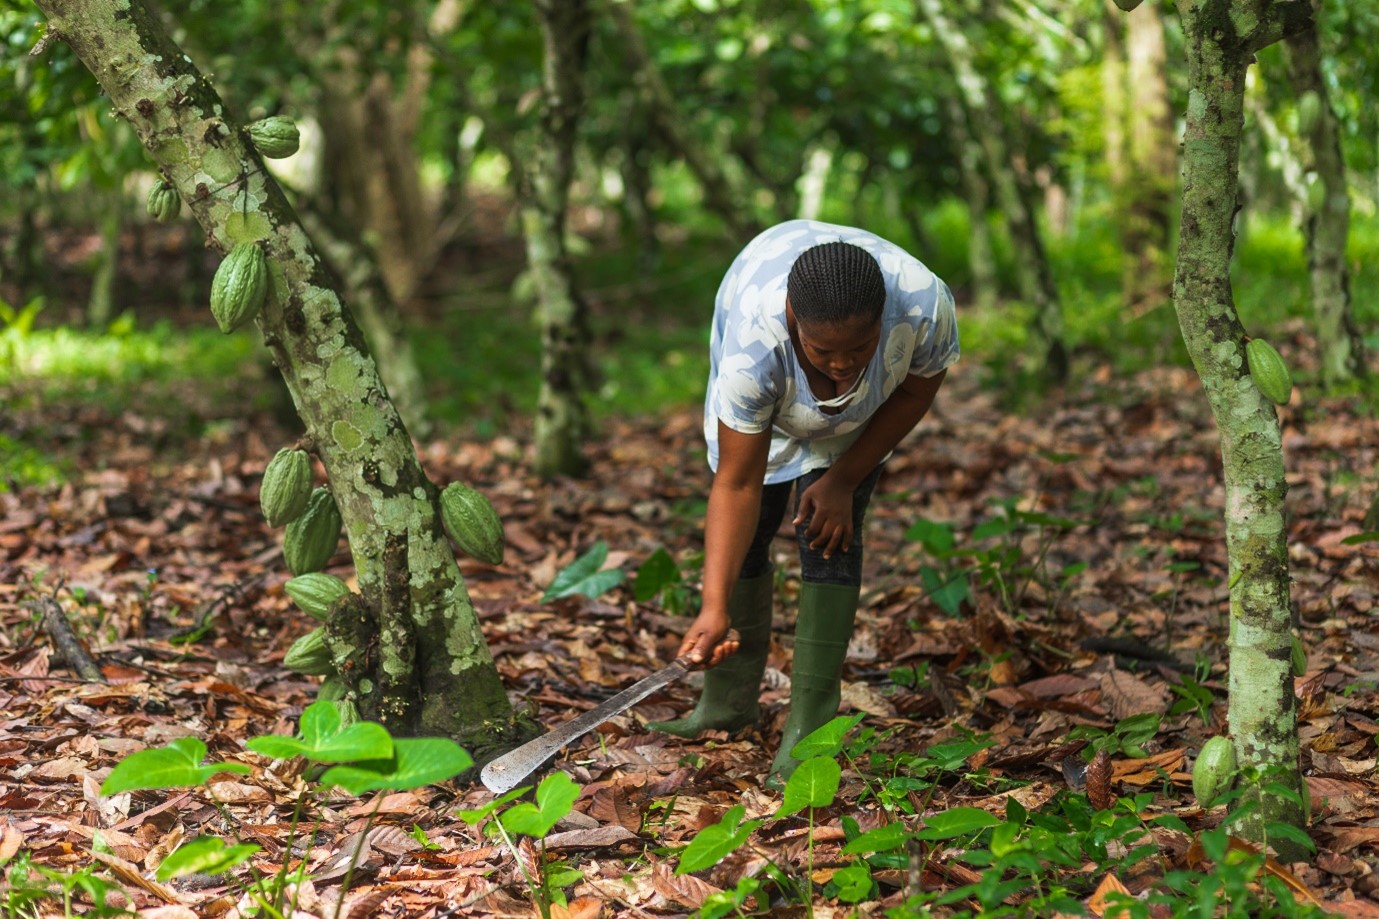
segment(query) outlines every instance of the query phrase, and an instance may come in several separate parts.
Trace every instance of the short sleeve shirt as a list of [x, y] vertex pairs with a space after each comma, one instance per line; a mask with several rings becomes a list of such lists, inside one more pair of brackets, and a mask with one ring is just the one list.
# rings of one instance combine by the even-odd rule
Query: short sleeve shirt
[[[871, 417], [908, 375], [931, 377], [957, 362], [960, 352], [954, 304], [950, 289], [921, 262], [894, 244], [861, 229], [808, 220], [791, 220], [762, 232], [741, 251], [724, 277], [716, 297], [710, 344], [710, 372], [704, 410], [704, 427], [711, 469], [718, 470], [718, 421], [741, 433], [772, 432], [765, 484], [788, 482], [810, 471], [831, 466], [859, 437]], [[824, 412], [811, 389], [788, 332], [785, 308], [787, 277], [798, 254], [816, 245], [839, 240], [862, 247], [876, 258], [885, 281], [886, 295], [877, 350], [848, 395], [844, 408], [834, 413]]]

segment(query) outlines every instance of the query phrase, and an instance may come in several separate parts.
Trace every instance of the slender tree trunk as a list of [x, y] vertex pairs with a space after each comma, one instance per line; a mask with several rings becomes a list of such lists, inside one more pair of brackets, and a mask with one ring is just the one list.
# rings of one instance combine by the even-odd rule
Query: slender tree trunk
[[1129, 90], [1129, 130], [1125, 244], [1130, 255], [1125, 282], [1126, 299], [1133, 310], [1151, 308], [1171, 300], [1172, 267], [1168, 251], [1171, 235], [1173, 196], [1177, 189], [1178, 163], [1173, 114], [1170, 106], [1163, 18], [1158, 3], [1147, 3], [1128, 16], [1127, 57], [1126, 73]]
[[584, 104], [584, 76], [592, 23], [587, 0], [535, 0], [544, 46], [542, 111], [540, 127], [527, 143], [521, 215], [529, 265], [538, 295], [543, 340], [542, 379], [534, 430], [536, 472], [543, 477], [581, 474], [588, 466], [582, 448], [589, 424], [585, 395], [591, 379], [587, 308], [576, 288], [564, 241], [569, 188], [574, 168], [575, 142]]
[[[1255, 806], [1238, 829], [1249, 839], [1266, 840], [1268, 823], [1302, 824], [1296, 702], [1290, 665], [1292, 642], [1285, 508], [1286, 485], [1279, 420], [1273, 406], [1250, 380], [1245, 355], [1246, 334], [1235, 308], [1230, 277], [1246, 72], [1256, 52], [1299, 26], [1311, 14], [1305, 3], [1245, 0], [1229, 3], [1178, 0], [1189, 64], [1189, 96], [1186, 119], [1182, 219], [1173, 297], [1184, 340], [1211, 406], [1221, 439], [1225, 486], [1230, 611], [1229, 726], [1240, 764], [1259, 768], [1270, 782], [1288, 789], [1294, 797], [1250, 788], [1245, 799]], [[1286, 838], [1268, 839], [1284, 855], [1295, 855], [1299, 849]]]
[[[1284, 42], [1294, 93], [1301, 114], [1305, 108], [1308, 123], [1299, 125], [1302, 167], [1308, 175], [1309, 193], [1303, 197], [1304, 225], [1323, 386], [1332, 387], [1367, 374], [1365, 348], [1352, 308], [1346, 255], [1350, 215], [1345, 166], [1340, 143], [1340, 129], [1322, 73], [1318, 36], [1315, 25]], [[1321, 191], [1311, 192], [1313, 182]], [[1315, 102], [1305, 102], [1310, 93]]]
[[104, 89], [115, 111], [130, 122], [164, 177], [179, 191], [215, 248], [223, 253], [239, 242], [261, 245], [269, 259], [272, 293], [256, 320], [303, 420], [311, 447], [323, 463], [345, 526], [362, 599], [376, 642], [366, 649], [375, 664], [356, 673], [365, 711], [399, 734], [418, 733], [453, 736], [481, 761], [492, 749], [528, 732], [517, 720], [483, 637], [452, 549], [440, 528], [436, 486], [424, 475], [404, 425], [387, 395], [357, 326], [336, 293], [338, 285], [318, 257], [281, 190], [216, 92], [139, 0], [37, 0], [53, 35], [68, 43]]
[[96, 257], [90, 292], [88, 299], [87, 322], [93, 328], [104, 328], [112, 318], [118, 280], [119, 251], [122, 222], [122, 206], [119, 194], [112, 191], [99, 223], [101, 247]]
[[960, 174], [964, 197], [968, 206], [970, 223], [968, 242], [973, 304], [983, 311], [994, 309], [997, 303], [999, 285], [994, 251], [987, 216], [991, 206], [991, 188], [983, 170], [981, 148], [968, 126], [966, 112], [958, 97], [949, 93], [946, 97], [950, 135], [959, 152]]
[[733, 235], [740, 238], [753, 237], [759, 228], [747, 208], [748, 196], [733, 183], [711, 154], [694, 141], [685, 127], [688, 120], [655, 65], [632, 15], [631, 4], [624, 0], [607, 0], [606, 7], [612, 15], [633, 81], [646, 100], [644, 104], [667, 143], [684, 161], [703, 189], [705, 207], [722, 218]]
[[968, 118], [968, 125], [978, 136], [989, 175], [996, 187], [996, 199], [1007, 220], [1016, 257], [1016, 270], [1021, 296], [1033, 310], [1032, 334], [1040, 352], [1030, 367], [1055, 383], [1066, 379], [1069, 368], [1060, 303], [1036, 218], [1014, 170], [1014, 165], [1002, 132], [1003, 113], [988, 83], [975, 66], [971, 46], [957, 24], [948, 18], [943, 0], [918, 0], [919, 9], [929, 21], [951, 64]]

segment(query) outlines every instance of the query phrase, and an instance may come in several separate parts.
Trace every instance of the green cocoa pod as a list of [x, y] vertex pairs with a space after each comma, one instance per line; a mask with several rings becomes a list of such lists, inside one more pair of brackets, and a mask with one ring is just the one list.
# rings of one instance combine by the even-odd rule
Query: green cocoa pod
[[1314, 212], [1321, 211], [1326, 203], [1326, 185], [1315, 172], [1306, 174], [1306, 195], [1308, 208]]
[[181, 199], [174, 187], [164, 180], [159, 180], [150, 190], [146, 200], [146, 208], [149, 215], [159, 222], [169, 222], [175, 219], [180, 211]]
[[1305, 676], [1307, 669], [1307, 655], [1300, 639], [1296, 634], [1291, 637], [1291, 665], [1293, 674], [1298, 677]]
[[343, 701], [350, 692], [349, 684], [339, 676], [331, 675], [324, 678], [318, 689], [317, 699], [324, 701]]
[[281, 116], [271, 116], [251, 123], [248, 127], [248, 131], [255, 146], [263, 156], [271, 158], [283, 158], [291, 156], [299, 149], [300, 133], [292, 119]]
[[442, 522], [445, 532], [465, 554], [492, 565], [501, 564], [504, 553], [504, 535], [501, 521], [491, 503], [478, 491], [462, 483], [449, 484], [441, 493], [440, 502]]
[[266, 466], [260, 488], [260, 505], [266, 520], [271, 527], [283, 526], [298, 518], [305, 511], [312, 492], [312, 469], [309, 455], [304, 450], [293, 448], [280, 449]]
[[334, 553], [341, 533], [342, 519], [333, 497], [328, 489], [320, 486], [312, 491], [306, 509], [300, 517], [288, 524], [284, 533], [283, 546], [284, 559], [290, 571], [297, 576], [318, 571], [324, 567]]
[[1312, 90], [1306, 90], [1299, 99], [1297, 109], [1297, 126], [1299, 134], [1304, 135], [1310, 134], [1317, 126], [1321, 113], [1321, 100], [1319, 94]]
[[296, 640], [284, 656], [284, 666], [296, 672], [307, 675], [330, 675], [335, 672], [331, 653], [325, 642], [324, 629], [317, 628]]
[[1234, 783], [1237, 764], [1236, 755], [1232, 741], [1227, 737], [1218, 735], [1211, 738], [1205, 743], [1197, 758], [1192, 771], [1193, 790], [1200, 806], [1209, 808], [1216, 798], [1230, 789]]
[[350, 593], [347, 583], [339, 578], [326, 573], [317, 571], [308, 573], [292, 578], [284, 584], [284, 590], [301, 609], [319, 621], [326, 621], [332, 602]]
[[1249, 372], [1256, 385], [1264, 396], [1279, 405], [1287, 404], [1291, 395], [1293, 383], [1290, 372], [1279, 353], [1266, 341], [1260, 338], [1253, 338], [1246, 344], [1246, 353]]
[[340, 714], [340, 725], [342, 729], [350, 726], [361, 720], [359, 709], [354, 701], [346, 699], [335, 700], [335, 704]]
[[210, 303], [212, 312], [222, 332], [229, 334], [254, 319], [265, 301], [269, 284], [269, 273], [266, 256], [256, 243], [244, 242], [235, 245], [217, 269], [212, 282]]

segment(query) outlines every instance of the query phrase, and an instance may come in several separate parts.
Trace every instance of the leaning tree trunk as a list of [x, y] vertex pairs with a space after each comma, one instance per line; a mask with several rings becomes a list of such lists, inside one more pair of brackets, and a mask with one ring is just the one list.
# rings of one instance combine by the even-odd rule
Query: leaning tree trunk
[[116, 111], [131, 123], [163, 175], [179, 192], [215, 248], [223, 253], [239, 242], [261, 245], [269, 259], [273, 290], [256, 320], [305, 424], [309, 444], [323, 463], [344, 523], [372, 638], [367, 654], [374, 666], [361, 669], [361, 709], [399, 733], [448, 735], [469, 747], [477, 759], [526, 732], [514, 713], [484, 640], [464, 583], [439, 522], [437, 490], [422, 471], [406, 429], [388, 398], [358, 328], [336, 293], [336, 282], [321, 262], [277, 183], [270, 177], [242, 127], [229, 118], [219, 95], [140, 0], [37, 0], [49, 23], [48, 39], [64, 40], [96, 77]]
[[[1284, 45], [1300, 116], [1298, 131], [1302, 144], [1301, 157], [1304, 172], [1308, 175], [1309, 192], [1304, 198], [1304, 225], [1318, 344], [1322, 385], [1335, 386], [1366, 374], [1365, 349], [1351, 303], [1346, 253], [1350, 216], [1345, 167], [1340, 142], [1340, 129], [1323, 76], [1317, 29], [1313, 26], [1287, 40]], [[1314, 182], [1319, 191], [1310, 191]]]
[[[1246, 802], [1255, 805], [1237, 829], [1250, 840], [1268, 840], [1283, 855], [1298, 855], [1298, 846], [1286, 837], [1268, 838], [1267, 826], [1278, 821], [1299, 828], [1303, 823], [1295, 697], [1290, 663], [1293, 639], [1290, 603], [1285, 510], [1286, 486], [1280, 423], [1273, 405], [1251, 381], [1245, 355], [1246, 333], [1234, 304], [1230, 275], [1246, 74], [1256, 52], [1299, 27], [1311, 15], [1306, 3], [1244, 0], [1229, 3], [1178, 0], [1189, 64], [1189, 93], [1186, 116], [1181, 228], [1173, 297], [1183, 337], [1215, 418], [1222, 444], [1230, 616], [1228, 725], [1240, 763], [1258, 768], [1266, 779], [1291, 791], [1292, 795], [1263, 792], [1260, 785], [1246, 791]], [[1123, 8], [1133, 8], [1139, 0], [1117, 0]]]
[[543, 477], [581, 474], [588, 466], [582, 447], [590, 423], [584, 395], [592, 377], [588, 355], [589, 338], [587, 308], [576, 288], [565, 243], [566, 216], [578, 125], [584, 104], [584, 73], [592, 24], [587, 0], [534, 0], [543, 38], [543, 96], [540, 126], [526, 144], [521, 216], [529, 265], [538, 295], [543, 342], [541, 384], [534, 430], [534, 470]]
[[682, 158], [703, 189], [705, 207], [724, 220], [730, 232], [737, 238], [751, 237], [760, 229], [743, 203], [749, 199], [719, 166], [712, 154], [701, 147], [687, 132], [688, 119], [657, 69], [626, 0], [607, 0], [606, 7], [612, 14], [632, 80], [644, 99], [643, 104], [668, 146]]
[[943, 0], [918, 0], [919, 9], [928, 20], [950, 63], [968, 118], [968, 125], [976, 133], [984, 155], [987, 173], [995, 185], [996, 199], [1007, 220], [1016, 257], [1016, 270], [1021, 296], [1034, 310], [1032, 332], [1041, 352], [1031, 363], [1031, 367], [1055, 383], [1066, 379], [1069, 368], [1060, 303], [1036, 218], [1012, 169], [1010, 155], [1002, 130], [1002, 111], [988, 82], [977, 70], [971, 45], [945, 11]]
[[987, 216], [991, 205], [990, 185], [983, 171], [981, 149], [968, 126], [966, 109], [955, 95], [950, 94], [946, 97], [949, 131], [957, 150], [962, 190], [968, 206], [970, 225], [968, 237], [972, 291], [971, 302], [980, 310], [985, 312], [996, 308], [998, 292], [998, 273]]
[[299, 198], [297, 213], [307, 234], [334, 274], [340, 278], [344, 293], [363, 332], [371, 354], [375, 356], [388, 395], [412, 437], [427, 438], [432, 428], [425, 386], [410, 340], [402, 325], [401, 316], [372, 253], [358, 237], [353, 227], [334, 223], [336, 216], [311, 201], [302, 202]]

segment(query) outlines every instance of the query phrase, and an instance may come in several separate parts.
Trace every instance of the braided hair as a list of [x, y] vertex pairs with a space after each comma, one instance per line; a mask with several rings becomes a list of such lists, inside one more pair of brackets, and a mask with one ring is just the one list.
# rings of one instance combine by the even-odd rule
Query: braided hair
[[836, 241], [816, 245], [802, 252], [794, 262], [787, 279], [787, 298], [798, 321], [812, 324], [823, 323], [833, 325], [849, 322], [859, 318], [875, 321], [881, 316], [886, 297], [885, 281], [875, 257], [857, 245]]

